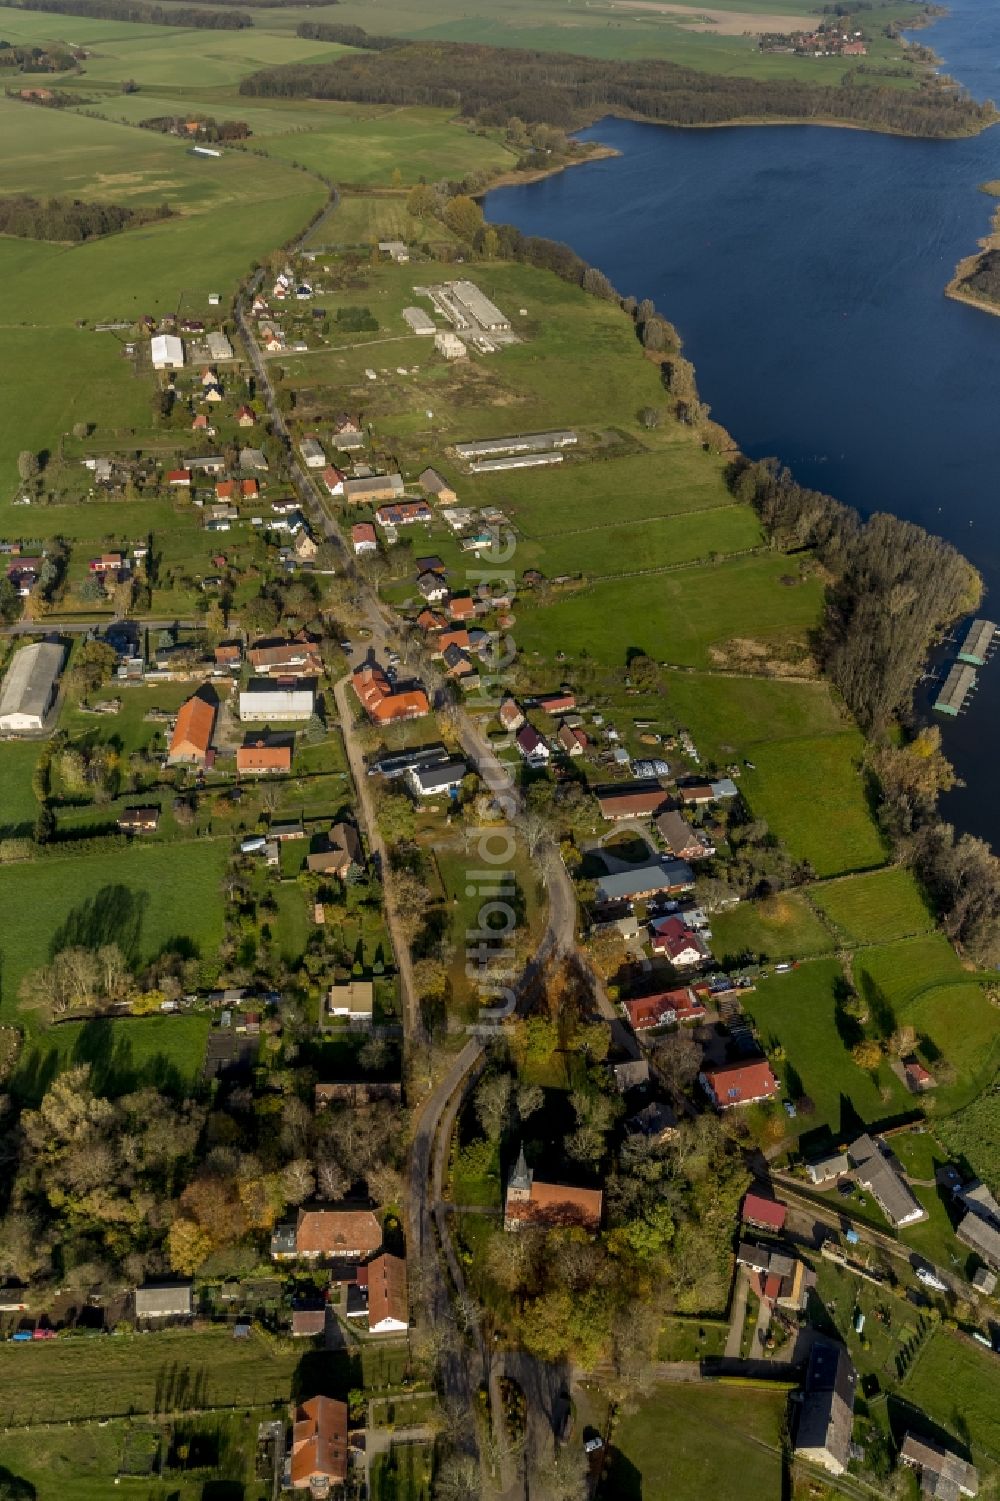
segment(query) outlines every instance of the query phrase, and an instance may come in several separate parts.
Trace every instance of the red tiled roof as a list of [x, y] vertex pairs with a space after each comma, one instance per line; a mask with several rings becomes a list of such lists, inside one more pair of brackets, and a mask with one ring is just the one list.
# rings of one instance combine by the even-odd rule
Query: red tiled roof
[[342, 1481], [346, 1480], [348, 1469], [347, 1439], [348, 1411], [346, 1403], [320, 1396], [303, 1403], [296, 1409], [291, 1452], [291, 1477], [293, 1488], [305, 1487], [313, 1477]]
[[430, 706], [425, 692], [421, 689], [394, 691], [385, 674], [380, 667], [364, 667], [354, 670], [352, 681], [357, 697], [365, 710], [373, 720], [379, 723], [386, 723], [401, 719], [420, 717], [430, 712]]
[[385, 1320], [390, 1319], [406, 1325], [409, 1318], [405, 1259], [383, 1253], [367, 1264], [368, 1305], [369, 1329], [373, 1329]]
[[603, 1203], [602, 1191], [539, 1182], [535, 1180], [531, 1184], [530, 1199], [526, 1202], [507, 1202], [506, 1218], [513, 1221], [556, 1226], [579, 1226], [595, 1232], [600, 1226]]
[[778, 1093], [779, 1085], [765, 1059], [750, 1062], [730, 1064], [704, 1070], [703, 1077], [719, 1108], [726, 1108], [770, 1097]]
[[382, 1242], [381, 1225], [371, 1210], [301, 1210], [297, 1224], [296, 1247], [298, 1254], [348, 1257], [359, 1255], [368, 1255], [379, 1250]]
[[215, 706], [197, 694], [185, 701], [178, 712], [175, 728], [171, 740], [169, 755], [173, 757], [179, 755], [189, 755], [204, 758], [207, 754], [215, 721]]
[[783, 1228], [787, 1214], [787, 1206], [776, 1201], [764, 1198], [748, 1191], [743, 1201], [742, 1218], [746, 1222], [779, 1231]]
[[291, 746], [287, 743], [279, 745], [269, 745], [264, 741], [260, 740], [253, 743], [241, 746], [237, 749], [236, 758], [237, 769], [241, 772], [262, 771], [289, 771], [291, 766]]

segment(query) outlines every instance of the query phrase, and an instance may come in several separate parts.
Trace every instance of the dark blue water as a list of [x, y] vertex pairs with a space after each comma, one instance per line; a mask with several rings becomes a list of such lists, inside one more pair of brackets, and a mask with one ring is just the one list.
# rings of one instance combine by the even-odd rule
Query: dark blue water
[[[891, 510], [951, 539], [982, 569], [991, 619], [1000, 613], [1000, 320], [942, 296], [955, 266], [988, 230], [995, 202], [978, 191], [981, 182], [1000, 177], [1000, 127], [961, 142], [919, 141], [824, 127], [746, 127], [691, 131], [606, 119], [585, 134], [617, 148], [622, 154], [529, 185], [498, 190], [487, 199], [487, 217], [565, 242], [607, 274], [621, 293], [650, 298], [678, 328], [696, 368], [702, 397], [748, 455], [778, 455], [802, 480], [864, 510]], [[946, 817], [1000, 847], [995, 737], [1000, 725], [1000, 657], [981, 674], [979, 691], [960, 721], [942, 721], [946, 748], [966, 784], [942, 802]], [[977, 98], [1000, 98], [1000, 6], [983, 0], [956, 0], [951, 15], [921, 35]]]

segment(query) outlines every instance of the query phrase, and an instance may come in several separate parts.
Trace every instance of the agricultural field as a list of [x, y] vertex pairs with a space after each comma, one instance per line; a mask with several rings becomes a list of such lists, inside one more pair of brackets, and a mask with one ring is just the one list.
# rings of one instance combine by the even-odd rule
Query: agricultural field
[[0, 997], [0, 1018], [11, 1021], [19, 1012], [18, 988], [24, 975], [46, 963], [58, 947], [115, 942], [134, 961], [148, 961], [167, 947], [211, 960], [223, 936], [220, 884], [229, 852], [229, 839], [191, 841], [184, 846], [183, 856], [171, 845], [132, 846], [100, 853], [55, 855], [0, 868], [0, 901], [5, 917], [0, 943], [3, 985]]
[[826, 876], [883, 865], [886, 851], [867, 804], [860, 768], [863, 740], [856, 730], [845, 730], [838, 734], [774, 742], [749, 748], [757, 769], [745, 772], [740, 789], [756, 817], [764, 819], [795, 858], [809, 863], [817, 876]]
[[[347, 105], [325, 104], [322, 128], [255, 138], [254, 147], [266, 151], [274, 160], [303, 166], [311, 172], [357, 187], [400, 185], [409, 186], [424, 178], [434, 180], [442, 176], [442, 163], [447, 163], [446, 175], [457, 179], [478, 171], [502, 171], [514, 167], [515, 157], [496, 134], [479, 134], [439, 109], [394, 109], [390, 111], [368, 106]], [[338, 236], [336, 215], [323, 237], [325, 243]]]
[[25, 1425], [58, 1414], [64, 1420], [151, 1414], [213, 1405], [254, 1406], [286, 1401], [303, 1352], [274, 1345], [257, 1336], [248, 1341], [235, 1341], [229, 1328], [219, 1327], [205, 1330], [162, 1330], [153, 1338], [141, 1334], [87, 1338], [76, 1336], [36, 1345], [0, 1345], [0, 1412], [4, 1425]]
[[830, 952], [834, 944], [828, 930], [812, 910], [805, 895], [798, 892], [782, 892], [761, 901], [745, 902], [734, 908], [714, 914], [712, 920], [712, 951], [724, 966], [746, 952], [756, 953], [765, 962], [809, 957]]
[[842, 941], [851, 944], [885, 943], [929, 931], [933, 926], [933, 918], [912, 874], [908, 870], [894, 867], [815, 885], [809, 889], [809, 899], [825, 918]]
[[905, 1109], [912, 1098], [884, 1062], [879, 1069], [876, 1082], [852, 1060], [844, 1037], [851, 1038], [840, 1015], [843, 981], [840, 965], [832, 958], [802, 964], [798, 969], [760, 981], [755, 992], [745, 997], [745, 1009], [754, 1019], [766, 1046], [779, 1042], [785, 1050], [785, 1061], [777, 1066], [785, 1091], [793, 1099], [803, 1094], [813, 1101], [815, 1114], [801, 1113], [786, 1129], [804, 1134], [826, 1127], [835, 1140], [843, 1140], [861, 1122], [870, 1124]]
[[739, 1494], [747, 1501], [773, 1501], [781, 1492], [781, 1437], [787, 1399], [785, 1391], [707, 1386], [670, 1385], [658, 1388], [633, 1411], [618, 1419], [613, 1430], [609, 1460], [599, 1494], [606, 1501], [637, 1501], [643, 1497], [670, 1496], [672, 1501], [703, 1501], [706, 1496], [730, 1494], [734, 1475], [739, 1475]]
[[791, 740], [809, 734], [833, 734], [844, 727], [845, 717], [827, 682], [805, 683], [768, 678], [736, 677], [688, 672], [670, 677], [665, 695], [673, 719], [689, 731], [704, 761], [726, 764], [734, 757], [753, 757], [761, 741]]
[[317, 246], [377, 246], [378, 242], [393, 239], [401, 240], [405, 243], [453, 243], [452, 233], [437, 219], [417, 219], [407, 212], [405, 197], [401, 194], [342, 192], [335, 211], [316, 231]]

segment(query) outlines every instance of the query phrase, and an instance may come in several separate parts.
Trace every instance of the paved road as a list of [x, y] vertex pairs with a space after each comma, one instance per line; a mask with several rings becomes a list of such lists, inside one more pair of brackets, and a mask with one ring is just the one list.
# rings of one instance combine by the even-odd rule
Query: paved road
[[747, 1271], [741, 1266], [738, 1270], [724, 1355], [729, 1359], [736, 1359], [740, 1358], [749, 1286]]

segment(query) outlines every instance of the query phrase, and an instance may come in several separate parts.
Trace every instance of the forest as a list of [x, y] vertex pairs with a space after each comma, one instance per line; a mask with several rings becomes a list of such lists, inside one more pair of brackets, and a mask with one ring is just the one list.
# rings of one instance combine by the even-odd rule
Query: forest
[[25, 238], [63, 243], [77, 243], [169, 217], [173, 212], [166, 203], [154, 208], [135, 209], [113, 204], [53, 198], [44, 201], [24, 195], [0, 198], [0, 233]]
[[181, 6], [166, 8], [146, 0], [4, 0], [9, 8], [133, 23], [219, 30], [242, 29], [253, 26], [253, 18], [243, 11], [202, 9], [196, 6]]
[[403, 45], [397, 38], [369, 34], [358, 25], [315, 22], [301, 22], [296, 29], [296, 35], [301, 38], [348, 46], [365, 50], [380, 51]]
[[971, 271], [959, 282], [957, 290], [964, 294], [995, 303], [1000, 303], [1000, 250], [990, 249], [979, 256]]
[[241, 92], [248, 95], [332, 99], [351, 102], [442, 107], [488, 124], [503, 123], [514, 115], [527, 122], [578, 127], [610, 114], [684, 125], [700, 125], [739, 120], [842, 120], [877, 129], [925, 137], [948, 137], [977, 132], [997, 118], [992, 104], [978, 104], [955, 88], [929, 79], [923, 88], [906, 90], [845, 83], [835, 88], [789, 79], [760, 80], [704, 74], [663, 60], [609, 60], [461, 43], [416, 42], [323, 63], [297, 63], [261, 70], [242, 81]]

